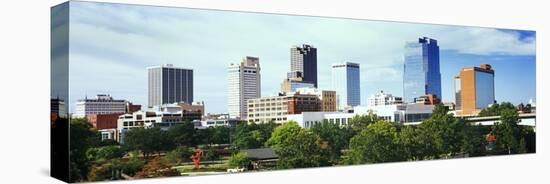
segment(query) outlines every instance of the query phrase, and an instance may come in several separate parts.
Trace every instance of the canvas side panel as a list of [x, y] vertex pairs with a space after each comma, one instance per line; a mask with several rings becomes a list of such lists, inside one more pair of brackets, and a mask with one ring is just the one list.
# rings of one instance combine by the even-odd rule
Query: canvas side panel
[[51, 176], [58, 179], [66, 182], [70, 182], [69, 173], [69, 148], [68, 101], [68, 78], [69, 56], [69, 1], [51, 8], [51, 66], [50, 71], [51, 89], [50, 93], [51, 103], [50, 156], [50, 164]]

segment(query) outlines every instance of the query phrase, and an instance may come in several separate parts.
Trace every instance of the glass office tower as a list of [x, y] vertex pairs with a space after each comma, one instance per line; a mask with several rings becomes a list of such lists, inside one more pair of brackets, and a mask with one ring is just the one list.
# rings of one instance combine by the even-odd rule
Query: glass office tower
[[359, 64], [355, 63], [348, 62], [344, 63], [332, 64], [332, 88], [336, 93], [336, 98], [337, 106], [338, 110], [342, 110], [347, 107], [351, 107], [360, 105], [360, 69]]
[[408, 42], [405, 46], [404, 63], [403, 86], [403, 97], [406, 102], [414, 102], [414, 99], [420, 96], [431, 94], [441, 99], [442, 96], [441, 91], [441, 79], [439, 59], [439, 48], [437, 44], [437, 40], [425, 37], [419, 38], [418, 42]]

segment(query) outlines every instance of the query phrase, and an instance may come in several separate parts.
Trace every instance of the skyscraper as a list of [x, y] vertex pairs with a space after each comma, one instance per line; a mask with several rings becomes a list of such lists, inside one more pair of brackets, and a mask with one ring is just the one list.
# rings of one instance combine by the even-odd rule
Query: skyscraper
[[170, 64], [166, 64], [166, 65], [150, 67], [147, 68], [148, 72], [148, 106], [154, 106], [171, 103], [180, 102], [193, 103], [193, 70], [191, 69], [177, 68]]
[[342, 110], [346, 107], [351, 107], [355, 106], [360, 105], [360, 68], [358, 63], [345, 62], [347, 63], [332, 64], [332, 89], [336, 91], [337, 109]]
[[240, 64], [230, 64], [228, 68], [228, 109], [230, 117], [238, 117], [241, 119], [247, 119], [247, 99], [261, 98], [261, 80], [259, 58], [247, 56], [243, 60]]
[[459, 75], [455, 77], [455, 102], [459, 115], [473, 115], [478, 114], [480, 110], [487, 107], [495, 102], [494, 85], [494, 71], [490, 65], [486, 64], [483, 64], [478, 67], [472, 67], [464, 68], [460, 71]]
[[291, 71], [288, 75], [288, 78], [293, 78], [302, 77], [304, 83], [310, 83], [314, 84], [314, 87], [318, 87], [317, 78], [317, 51], [315, 47], [305, 44], [304, 43], [301, 47], [299, 46], [292, 47], [290, 50], [291, 56]]
[[439, 59], [439, 48], [437, 44], [437, 40], [424, 37], [415, 42], [409, 42], [405, 44], [404, 64], [403, 87], [403, 96], [405, 102], [414, 102], [414, 98], [430, 94], [434, 95], [438, 98], [442, 98], [441, 89], [441, 79]]

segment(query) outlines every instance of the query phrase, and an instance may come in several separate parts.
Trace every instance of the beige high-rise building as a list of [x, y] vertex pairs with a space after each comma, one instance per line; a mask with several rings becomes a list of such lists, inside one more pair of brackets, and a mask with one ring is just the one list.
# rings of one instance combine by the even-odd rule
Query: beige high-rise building
[[249, 99], [261, 98], [261, 80], [259, 58], [247, 56], [243, 59], [241, 63], [237, 64], [231, 64], [228, 68], [228, 111], [231, 117], [236, 117], [240, 119], [246, 119], [247, 115], [246, 104]]
[[459, 75], [455, 77], [455, 102], [458, 115], [466, 116], [477, 115], [481, 109], [486, 108], [491, 104], [495, 103], [494, 76], [495, 72], [489, 64], [481, 64], [480, 67], [472, 67], [464, 68], [460, 71]]

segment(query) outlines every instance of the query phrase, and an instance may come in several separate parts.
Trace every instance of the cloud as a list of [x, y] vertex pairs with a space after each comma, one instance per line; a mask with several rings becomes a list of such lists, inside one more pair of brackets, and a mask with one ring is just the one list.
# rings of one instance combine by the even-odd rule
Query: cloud
[[[82, 2], [71, 2], [71, 60], [81, 59], [87, 62], [74, 62], [75, 71], [82, 71], [71, 76], [71, 82], [86, 81], [86, 86], [78, 86], [87, 89], [94, 89], [109, 85], [114, 92], [120, 89], [131, 89], [138, 90], [126, 98], [136, 101], [146, 101], [146, 77], [145, 67], [167, 63], [171, 63], [176, 66], [195, 69], [195, 100], [204, 100], [208, 109], [215, 112], [224, 112], [226, 107], [226, 68], [229, 63], [240, 62], [241, 58], [248, 55], [260, 57], [262, 69], [262, 95], [271, 95], [276, 93], [290, 66], [290, 46], [305, 43], [311, 44], [318, 48], [318, 59], [319, 87], [330, 88], [330, 63], [351, 61], [360, 63], [362, 70], [362, 89], [381, 88], [380, 81], [387, 83], [397, 83], [401, 82], [402, 54], [405, 41], [414, 41], [423, 36], [428, 36], [437, 39], [442, 50], [451, 50], [466, 54], [489, 55], [534, 55], [535, 37], [522, 38], [519, 32], [487, 28], [457, 27], [434, 25], [296, 16], [175, 8]], [[106, 76], [126, 69], [133, 78], [114, 78], [110, 80], [89, 80], [99, 76], [89, 71], [100, 71]], [[400, 86], [398, 83], [388, 86]], [[400, 88], [391, 90], [399, 92]]]
[[448, 30], [444, 32], [437, 33], [437, 36], [441, 36], [440, 42], [443, 43], [441, 49], [458, 51], [458, 53], [484, 55], [535, 55], [536, 48], [535, 36], [530, 36], [526, 38], [522, 39], [520, 33], [516, 31], [504, 31], [496, 29], [486, 28], [468, 28], [461, 30]]

